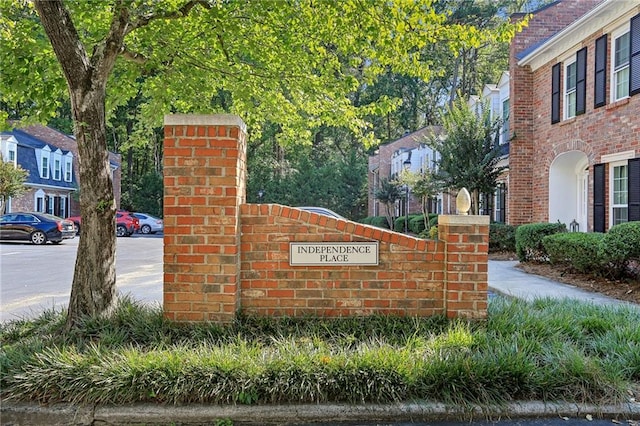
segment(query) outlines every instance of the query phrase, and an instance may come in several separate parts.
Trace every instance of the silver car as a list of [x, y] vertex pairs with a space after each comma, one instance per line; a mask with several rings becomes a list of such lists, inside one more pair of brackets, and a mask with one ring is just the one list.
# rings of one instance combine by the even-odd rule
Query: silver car
[[164, 228], [163, 221], [162, 219], [153, 216], [145, 213], [140, 213], [136, 212], [131, 214], [138, 219], [140, 224], [139, 232], [143, 234], [154, 234], [158, 232], [162, 232]]

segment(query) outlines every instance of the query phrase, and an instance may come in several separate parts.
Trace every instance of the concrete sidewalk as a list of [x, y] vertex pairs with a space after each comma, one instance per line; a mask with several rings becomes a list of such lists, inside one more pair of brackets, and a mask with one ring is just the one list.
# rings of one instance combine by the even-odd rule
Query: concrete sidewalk
[[498, 261], [490, 260], [488, 267], [488, 283], [490, 291], [507, 296], [514, 297], [530, 301], [539, 298], [552, 298], [577, 300], [602, 305], [619, 305], [623, 304], [635, 306], [640, 306], [610, 298], [597, 293], [589, 292], [576, 287], [551, 280], [547, 278], [527, 273], [515, 267], [520, 262], [516, 261]]

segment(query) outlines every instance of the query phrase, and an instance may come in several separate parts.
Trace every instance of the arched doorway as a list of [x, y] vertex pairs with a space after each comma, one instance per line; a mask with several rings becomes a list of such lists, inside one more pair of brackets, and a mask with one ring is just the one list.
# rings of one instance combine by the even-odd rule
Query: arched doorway
[[588, 231], [588, 160], [586, 155], [579, 151], [570, 151], [559, 155], [553, 161], [549, 170], [549, 222], [553, 223], [560, 222], [566, 224], [568, 229], [573, 221], [577, 222], [580, 231]]

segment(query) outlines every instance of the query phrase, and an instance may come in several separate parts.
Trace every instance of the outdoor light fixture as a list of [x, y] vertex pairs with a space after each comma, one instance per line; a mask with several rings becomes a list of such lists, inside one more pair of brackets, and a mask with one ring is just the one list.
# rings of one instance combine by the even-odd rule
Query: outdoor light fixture
[[258, 196], [260, 204], [262, 201], [262, 199], [265, 193], [266, 192], [262, 189], [261, 188], [258, 192]]

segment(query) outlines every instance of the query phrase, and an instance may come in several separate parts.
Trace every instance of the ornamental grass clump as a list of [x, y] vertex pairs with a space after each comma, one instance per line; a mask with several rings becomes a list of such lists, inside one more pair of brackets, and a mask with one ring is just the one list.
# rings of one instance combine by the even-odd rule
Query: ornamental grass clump
[[377, 316], [334, 319], [304, 318], [261, 318], [241, 316], [232, 324], [177, 324], [164, 319], [160, 308], [143, 306], [125, 298], [111, 319], [86, 318], [83, 328], [64, 334], [65, 312], [49, 312], [34, 321], [22, 320], [0, 324], [0, 382], [3, 398], [47, 403], [68, 402], [83, 404], [125, 404], [143, 402], [170, 404], [206, 403], [225, 404], [263, 404], [344, 402], [355, 403], [427, 400], [462, 406], [473, 404], [497, 404], [515, 400], [567, 400], [577, 402], [620, 402], [640, 379], [640, 310], [633, 307], [600, 307], [568, 301], [541, 300], [526, 302], [495, 297], [490, 301], [487, 321], [450, 320], [443, 317], [415, 318]]

